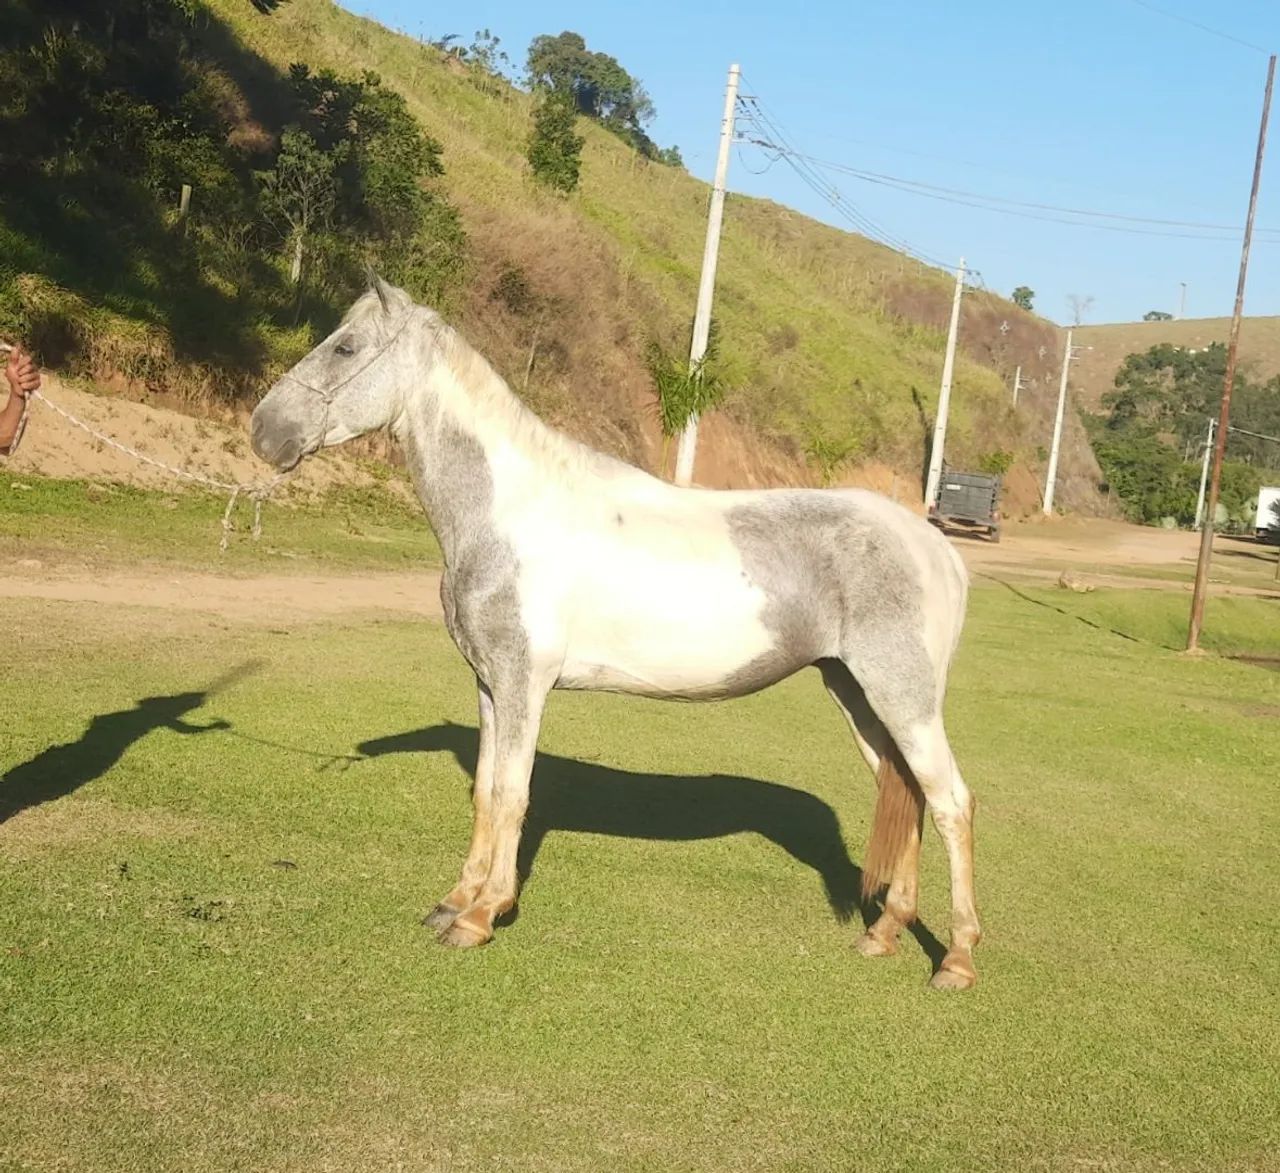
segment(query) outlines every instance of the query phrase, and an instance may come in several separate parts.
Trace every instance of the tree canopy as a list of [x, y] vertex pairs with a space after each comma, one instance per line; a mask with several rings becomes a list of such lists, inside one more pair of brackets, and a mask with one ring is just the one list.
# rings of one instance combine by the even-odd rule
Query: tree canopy
[[[76, 362], [90, 313], [117, 315], [164, 333], [175, 357], [247, 375], [267, 359], [264, 339], [294, 348], [305, 343], [290, 327], [303, 314], [323, 332], [363, 282], [363, 260], [371, 259], [420, 298], [437, 300], [459, 275], [464, 244], [457, 217], [437, 188], [443, 170], [441, 148], [411, 117], [402, 98], [370, 73], [348, 78], [295, 65], [285, 76], [246, 49], [209, 8], [192, 0], [8, 0], [0, 27], [0, 171], [0, 326], [32, 341], [48, 361]], [[17, 276], [33, 274], [45, 294], [34, 298]], [[190, 205], [178, 210], [183, 186], [191, 187]], [[268, 21], [275, 2], [256, 3]]]
[[567, 96], [580, 114], [594, 119], [629, 142], [646, 157], [673, 165], [682, 165], [677, 148], [660, 150], [644, 130], [656, 115], [654, 104], [640, 81], [629, 73], [613, 56], [588, 49], [584, 38], [576, 32], [566, 31], [554, 36], [545, 34], [535, 37], [529, 47], [527, 58], [528, 79], [531, 86]]
[[[1104, 412], [1089, 421], [1094, 450], [1111, 486], [1135, 521], [1154, 521], [1170, 515], [1187, 524], [1194, 518], [1202, 449], [1210, 419], [1218, 416], [1226, 370], [1227, 348], [1219, 342], [1194, 350], [1165, 343], [1128, 356], [1116, 375], [1114, 389], [1102, 397]], [[1266, 470], [1280, 468], [1280, 444], [1232, 431], [1228, 436], [1221, 498], [1232, 518], [1242, 525]], [[1238, 370], [1233, 395], [1232, 426], [1269, 436], [1280, 436], [1280, 376], [1261, 383]]]

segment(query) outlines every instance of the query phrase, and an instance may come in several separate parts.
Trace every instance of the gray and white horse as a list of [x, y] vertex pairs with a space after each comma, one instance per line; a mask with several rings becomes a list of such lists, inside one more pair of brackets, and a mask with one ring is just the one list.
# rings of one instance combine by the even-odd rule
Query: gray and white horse
[[707, 491], [677, 488], [554, 432], [525, 408], [483, 358], [434, 312], [376, 278], [335, 331], [275, 384], [252, 414], [252, 444], [257, 455], [283, 471], [318, 450], [388, 426], [404, 448], [416, 488], [443, 551], [442, 599], [448, 631], [478, 679], [480, 747], [475, 779], [473, 837], [459, 881], [426, 919], [446, 944], [470, 947], [491, 940], [494, 923], [517, 899], [517, 853], [543, 707], [551, 689], [594, 689], [686, 700], [714, 700], [752, 693], [813, 665], [851, 724], [859, 749], [878, 779], [878, 797], [863, 881], [866, 893], [888, 886], [883, 912], [857, 943], [865, 956], [889, 955], [916, 912], [920, 836], [926, 803], [949, 854], [953, 912], [950, 947], [931, 985], [965, 989], [976, 981], [971, 952], [981, 935], [972, 892], [972, 800], [948, 744], [941, 717], [947, 671], [961, 632], [967, 593], [966, 570], [950, 544], [926, 522], [878, 495], [854, 490]]

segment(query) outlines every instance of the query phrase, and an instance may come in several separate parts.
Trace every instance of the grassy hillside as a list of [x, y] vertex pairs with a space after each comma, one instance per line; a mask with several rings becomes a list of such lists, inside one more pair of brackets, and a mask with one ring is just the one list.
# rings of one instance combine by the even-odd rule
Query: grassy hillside
[[[1073, 382], [1080, 406], [1092, 410], [1098, 408], [1102, 395], [1112, 388], [1116, 373], [1127, 356], [1165, 343], [1199, 350], [1215, 342], [1227, 343], [1230, 327], [1229, 317], [1097, 325], [1078, 328], [1074, 336], [1080, 344], [1091, 349], [1083, 351], [1074, 367]], [[1261, 381], [1280, 374], [1280, 317], [1246, 317], [1241, 324], [1240, 357], [1245, 369]]]
[[[467, 238], [464, 274], [440, 293], [441, 306], [537, 410], [570, 432], [653, 469], [663, 456], [644, 353], [654, 337], [673, 350], [684, 344], [694, 302], [704, 234], [707, 186], [681, 170], [648, 162], [615, 136], [585, 120], [579, 128], [586, 140], [581, 188], [565, 200], [532, 183], [523, 158], [532, 115], [529, 97], [496, 78], [469, 70], [434, 49], [320, 0], [256, 7], [241, 0], [205, 0], [197, 51], [210, 59], [211, 87], [235, 124], [227, 139], [249, 156], [269, 150], [289, 113], [284, 78], [293, 61], [355, 77], [373, 69], [443, 147], [440, 189], [458, 212]], [[804, 453], [816, 439], [848, 450], [852, 456], [841, 476], [898, 478], [903, 497], [914, 497], [937, 395], [951, 278], [861, 238], [813, 222], [768, 202], [733, 196], [728, 201], [715, 312], [730, 395], [707, 427], [697, 475], [708, 484], [752, 484], [814, 478]], [[128, 299], [74, 284], [75, 262], [52, 245], [34, 249], [0, 206], [0, 234], [4, 235], [23, 323], [55, 322], [45, 336], [74, 333], [96, 322], [93, 347], [80, 346], [80, 366], [101, 377], [120, 367], [151, 390], [185, 382], [210, 395], [224, 388], [244, 397], [307, 348], [326, 315], [297, 327], [282, 310], [255, 310], [225, 327], [211, 326], [213, 309], [235, 299], [232, 280], [209, 282], [198, 311], [175, 315], [165, 299], [185, 300], [187, 280], [138, 280]], [[1052, 377], [1061, 343], [1056, 329], [999, 299], [974, 291], [966, 299], [948, 456], [963, 465], [1012, 453], [1009, 506], [1034, 508], [1048, 440]], [[1060, 498], [1067, 507], [1094, 508], [1097, 471], [1081, 429], [1072, 420]], [[1021, 411], [1012, 410], [1006, 387], [1019, 362], [1032, 383]], [[239, 332], [239, 348], [211, 346], [201, 328]], [[195, 231], [213, 196], [197, 185], [192, 202]], [[286, 259], [265, 258], [283, 273]]]

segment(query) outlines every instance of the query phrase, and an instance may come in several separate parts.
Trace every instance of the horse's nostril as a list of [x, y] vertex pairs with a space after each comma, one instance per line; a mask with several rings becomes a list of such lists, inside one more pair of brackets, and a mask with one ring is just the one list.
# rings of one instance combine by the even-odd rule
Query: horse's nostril
[[255, 453], [261, 458], [269, 461], [271, 456], [267, 449], [267, 430], [264, 418], [255, 413], [251, 421], [251, 445]]
[[300, 454], [300, 444], [295, 438], [281, 439], [272, 435], [269, 428], [259, 420], [252, 424], [251, 444], [255, 453], [263, 460], [278, 467], [291, 466], [297, 462]]
[[297, 464], [301, 457], [301, 444], [295, 440], [290, 440], [278, 446], [272, 462], [280, 469], [288, 469]]

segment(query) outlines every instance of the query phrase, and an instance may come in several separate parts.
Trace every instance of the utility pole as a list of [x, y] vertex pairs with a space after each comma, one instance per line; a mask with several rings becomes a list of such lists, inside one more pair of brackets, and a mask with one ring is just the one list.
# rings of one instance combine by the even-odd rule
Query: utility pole
[[1180, 304], [1178, 316], [1179, 320], [1185, 318], [1186, 310], [1187, 282], [1180, 282], [1181, 293], [1180, 294]]
[[1064, 414], [1070, 362], [1073, 356], [1073, 348], [1072, 344], [1073, 330], [1068, 328], [1066, 344], [1062, 366], [1058, 401], [1044, 496], [1043, 512], [1047, 516], [1052, 516]]
[[1201, 476], [1199, 484], [1198, 498], [1194, 529], [1200, 531], [1204, 516], [1205, 497], [1212, 450], [1217, 421], [1209, 417], [1208, 424], [1208, 432], [1204, 447]]
[[[734, 130], [740, 67], [734, 63], [729, 70], [717, 163], [709, 209], [707, 231], [690, 355], [690, 367], [696, 370], [705, 356], [710, 330], [711, 312], [725, 197], [725, 185]], [[697, 440], [698, 418], [693, 414], [685, 425], [678, 443], [674, 480], [677, 485], [690, 486], [692, 479]]]
[[1016, 369], [1013, 385], [1013, 405], [1016, 407], [1022, 383], [1021, 374], [1022, 367], [1019, 364]]
[[1238, 356], [1238, 348], [1251, 244], [1262, 171], [1277, 58], [1273, 53], [1269, 61], [1253, 176], [1242, 248], [1237, 290], [1230, 333], [1223, 394], [1214, 448], [1206, 510], [1201, 534], [1187, 644], [1188, 652], [1198, 649], [1203, 618], [1216, 510], [1220, 486], [1221, 472], [1228, 432], [1231, 400]]
[[956, 281], [934, 433], [931, 447], [924, 502], [927, 510], [936, 502], [941, 476], [958, 330], [960, 311], [966, 270], [963, 256], [956, 271]]

